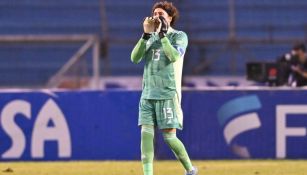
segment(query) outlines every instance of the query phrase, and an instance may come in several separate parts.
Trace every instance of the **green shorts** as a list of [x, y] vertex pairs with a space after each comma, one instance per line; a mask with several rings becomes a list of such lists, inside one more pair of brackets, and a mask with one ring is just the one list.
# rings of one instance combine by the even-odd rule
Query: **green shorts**
[[138, 125], [151, 125], [156, 126], [160, 129], [164, 129], [173, 128], [182, 129], [183, 125], [182, 126], [183, 116], [181, 106], [177, 98], [176, 97], [172, 99], [161, 100], [141, 99], [139, 105], [139, 114]]

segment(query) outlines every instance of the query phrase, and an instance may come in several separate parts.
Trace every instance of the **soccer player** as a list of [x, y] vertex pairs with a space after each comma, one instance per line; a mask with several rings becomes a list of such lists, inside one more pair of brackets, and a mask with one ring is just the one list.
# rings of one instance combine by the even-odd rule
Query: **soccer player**
[[198, 170], [193, 166], [182, 142], [176, 137], [176, 129], [182, 129], [183, 114], [181, 108], [181, 86], [183, 59], [188, 43], [187, 35], [183, 32], [172, 28], [178, 17], [179, 13], [176, 7], [172, 3], [165, 1], [155, 3], [152, 9], [152, 17], [145, 17], [143, 24], [144, 32], [141, 39], [138, 41], [131, 54], [131, 62], [138, 63], [143, 59], [145, 62], [143, 77], [143, 86], [142, 94], [139, 105], [139, 118], [138, 123], [141, 127], [141, 156], [144, 175], [153, 175], [154, 143], [154, 127], [158, 127], [162, 131], [164, 140], [181, 163], [186, 171], [186, 175], [196, 175]]

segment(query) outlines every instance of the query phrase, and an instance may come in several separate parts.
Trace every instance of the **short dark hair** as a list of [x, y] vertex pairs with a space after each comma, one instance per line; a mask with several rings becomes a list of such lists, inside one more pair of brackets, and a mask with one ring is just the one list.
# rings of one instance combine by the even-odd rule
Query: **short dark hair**
[[179, 12], [175, 6], [174, 7], [173, 3], [166, 1], [162, 1], [155, 3], [152, 9], [152, 14], [156, 8], [160, 8], [166, 11], [168, 15], [172, 17], [172, 20], [170, 24], [172, 26], [174, 26], [175, 23], [179, 17]]
[[295, 51], [299, 51], [300, 50], [304, 52], [306, 52], [306, 47], [304, 43], [299, 43], [295, 45], [294, 44], [293, 50]]

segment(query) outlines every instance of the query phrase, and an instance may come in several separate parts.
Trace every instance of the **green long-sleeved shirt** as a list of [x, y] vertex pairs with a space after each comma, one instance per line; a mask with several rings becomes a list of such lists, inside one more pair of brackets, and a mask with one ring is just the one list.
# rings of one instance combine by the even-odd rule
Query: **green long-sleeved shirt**
[[181, 100], [181, 82], [182, 76], [183, 58], [188, 44], [188, 40], [187, 36], [184, 32], [175, 30], [170, 28], [165, 38], [160, 39], [156, 33], [153, 33], [149, 40], [140, 39], [134, 48], [131, 54], [131, 61], [138, 64], [141, 60], [145, 60], [145, 64], [143, 78], [143, 86], [142, 99], [172, 99], [174, 95], [178, 95], [178, 99]]

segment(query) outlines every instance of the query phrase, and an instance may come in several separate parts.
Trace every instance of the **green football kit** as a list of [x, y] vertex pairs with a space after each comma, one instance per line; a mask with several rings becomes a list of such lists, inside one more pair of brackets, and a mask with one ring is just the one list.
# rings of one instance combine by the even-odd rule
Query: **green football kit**
[[181, 85], [183, 62], [183, 58], [188, 44], [188, 40], [187, 36], [184, 32], [175, 30], [170, 27], [165, 38], [160, 39], [158, 33], [152, 33], [150, 38], [148, 40], [140, 39], [133, 50], [131, 56], [131, 61], [138, 64], [141, 60], [145, 61], [144, 73], [143, 74], [142, 94], [139, 106], [139, 125], [152, 125], [156, 126], [160, 129], [173, 128], [182, 129], [183, 125], [182, 126], [183, 116], [181, 106]]
[[[144, 175], [153, 175], [154, 141], [154, 127], [156, 126], [160, 129], [182, 129], [183, 116], [181, 106], [181, 85], [183, 62], [184, 55], [188, 44], [188, 40], [187, 35], [183, 32], [168, 28], [167, 33], [159, 33], [154, 33], [143, 35], [134, 48], [131, 54], [131, 61], [138, 64], [141, 60], [145, 60], [145, 64], [143, 76], [142, 93], [139, 105], [139, 117], [138, 124], [141, 125], [141, 156]], [[162, 133], [165, 143], [169, 146], [176, 157], [182, 164], [186, 171], [186, 174], [197, 175], [197, 170], [192, 165], [191, 161], [183, 144], [176, 136], [176, 132], [164, 130]]]

